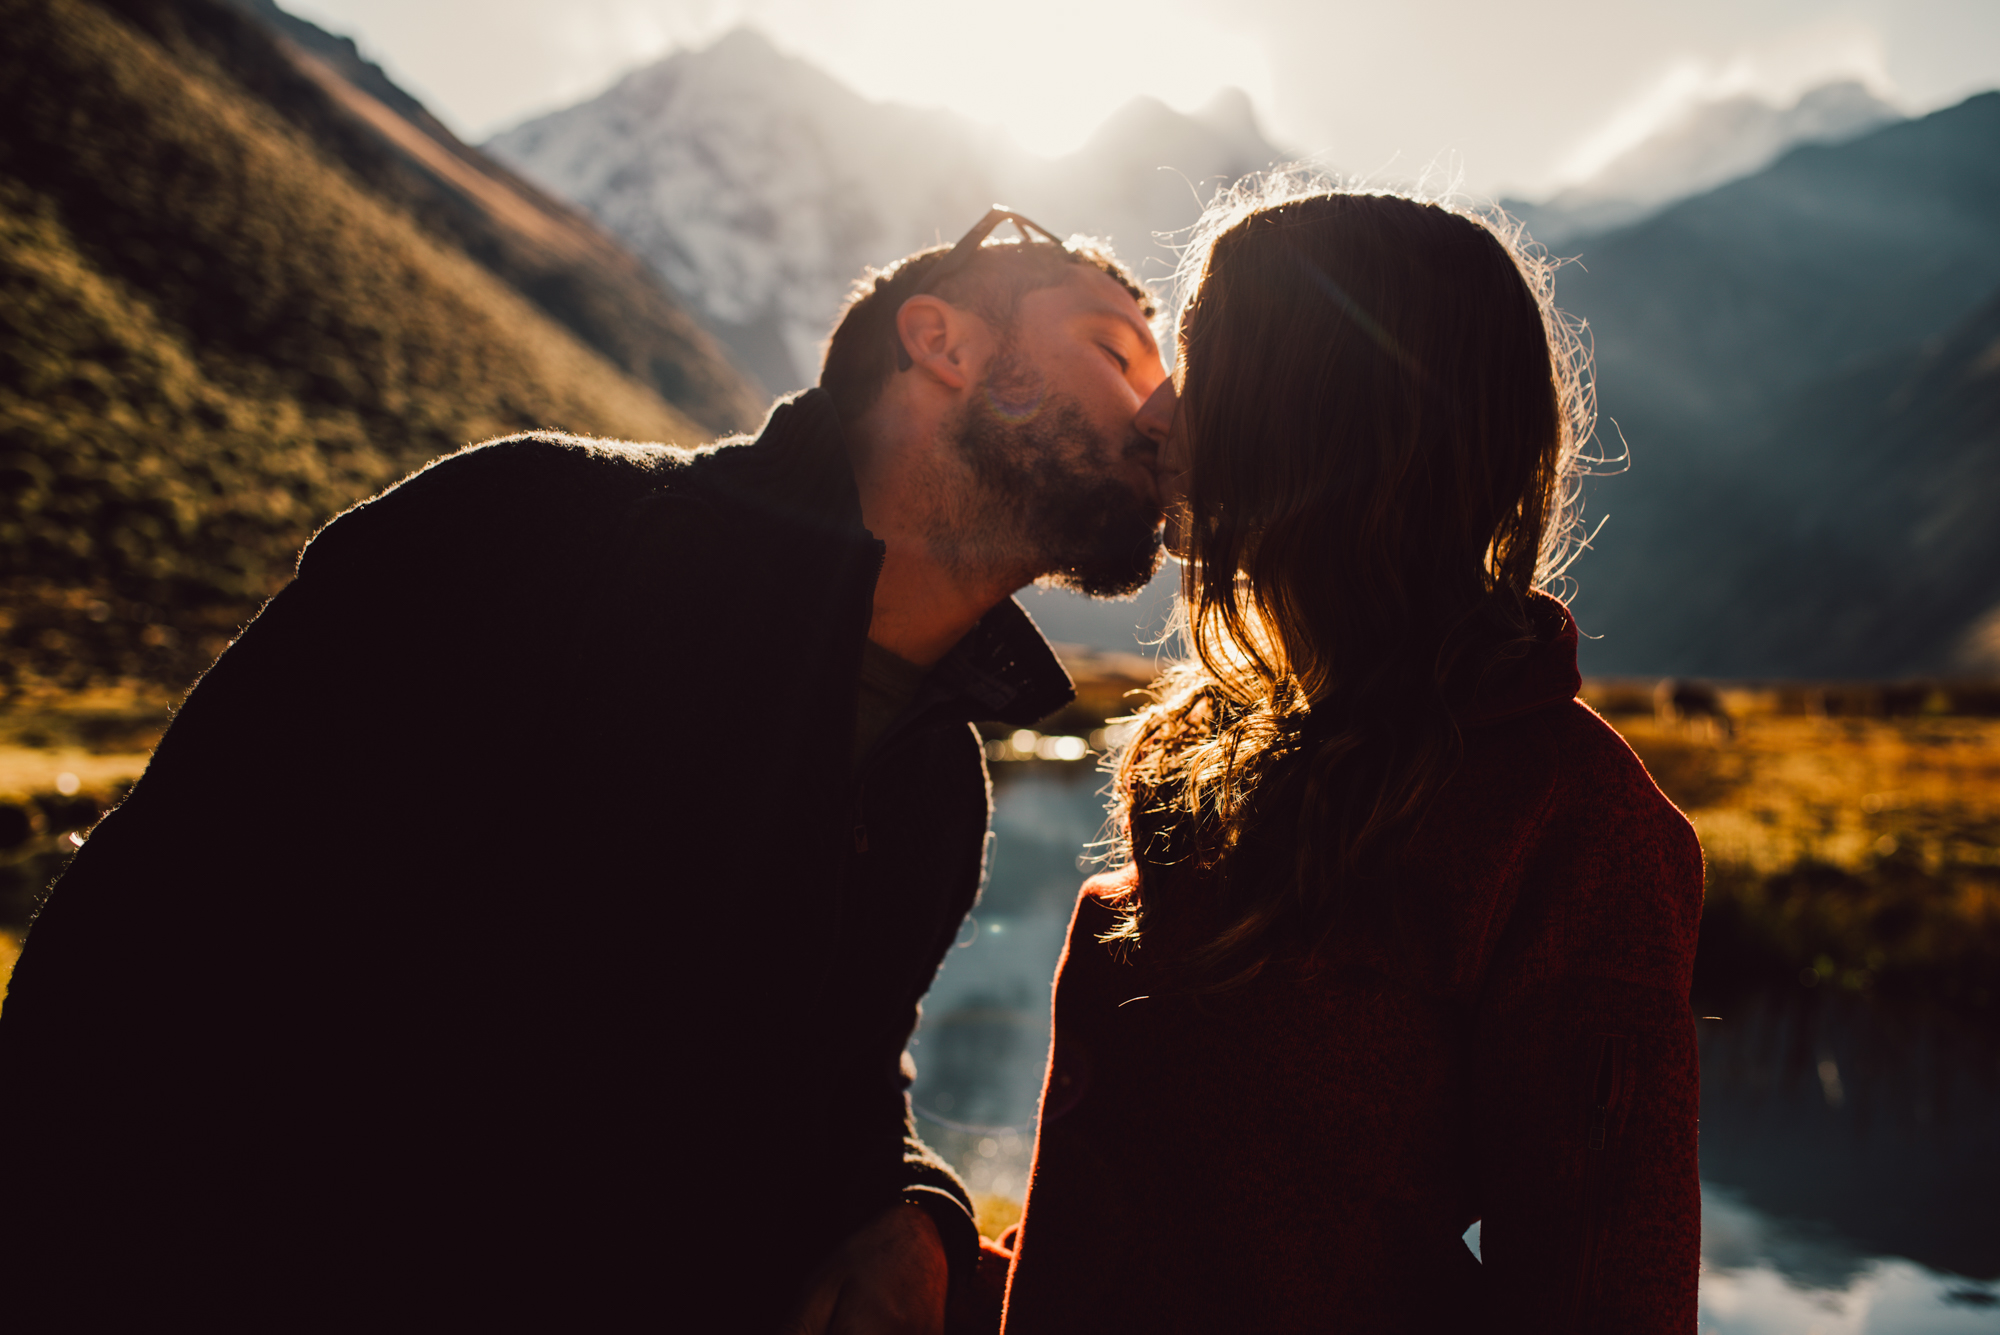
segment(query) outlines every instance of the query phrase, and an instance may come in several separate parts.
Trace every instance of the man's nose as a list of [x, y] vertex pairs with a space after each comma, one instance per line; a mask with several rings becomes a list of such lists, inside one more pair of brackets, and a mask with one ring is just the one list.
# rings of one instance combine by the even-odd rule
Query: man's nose
[[1171, 428], [1177, 405], [1177, 398], [1172, 377], [1162, 381], [1141, 407], [1135, 417], [1134, 424], [1139, 431], [1157, 444], [1164, 445]]

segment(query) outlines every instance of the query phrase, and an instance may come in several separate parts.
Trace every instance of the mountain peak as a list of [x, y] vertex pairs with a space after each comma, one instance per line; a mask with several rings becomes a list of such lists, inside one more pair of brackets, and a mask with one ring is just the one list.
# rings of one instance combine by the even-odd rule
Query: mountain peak
[[1878, 96], [1857, 78], [1832, 82], [1811, 89], [1798, 98], [1788, 113], [1799, 126], [1817, 125], [1834, 134], [1849, 134], [1855, 127], [1871, 128], [1875, 125], [1904, 118], [1903, 113], [1890, 102]]
[[1696, 104], [1611, 160], [1586, 179], [1564, 189], [1539, 206], [1508, 203], [1528, 223], [1539, 241], [1559, 245], [1574, 237], [1634, 223], [1671, 204], [1761, 170], [1792, 149], [1806, 144], [1842, 142], [1906, 118], [1903, 113], [1855, 79], [1833, 81], [1809, 90], [1784, 108], [1746, 93]]
[[1180, 112], [1156, 98], [1142, 94], [1124, 103], [1099, 126], [1079, 152], [1084, 155], [1155, 156], [1162, 163], [1170, 162], [1198, 141], [1232, 159], [1243, 159], [1253, 168], [1265, 166], [1283, 155], [1265, 139], [1247, 94], [1234, 87], [1219, 90], [1208, 102], [1191, 114]]
[[1188, 119], [1154, 96], [1141, 94], [1128, 100], [1111, 113], [1092, 134], [1087, 142], [1114, 141], [1156, 133], [1163, 127], [1174, 125]]
[[702, 48], [675, 51], [588, 102], [539, 118], [493, 139], [490, 150], [532, 178], [583, 206], [697, 304], [707, 324], [776, 393], [810, 381], [827, 331], [855, 279], [867, 269], [959, 233], [995, 199], [1005, 199], [1052, 227], [1104, 239], [1149, 277], [1172, 272], [1174, 255], [1158, 239], [1192, 223], [1210, 189], [1284, 157], [1262, 137], [1247, 95], [1227, 88], [1190, 116], [1148, 96], [1127, 101], [1078, 151], [1051, 161], [1022, 152], [1004, 133], [950, 112], [871, 100], [752, 27], [737, 27]]
[[1218, 90], [1205, 104], [1192, 114], [1193, 119], [1232, 139], [1263, 138], [1262, 129], [1258, 123], [1254, 106], [1248, 94], [1239, 87], [1229, 86]]
[[[863, 101], [816, 66], [781, 49], [762, 30], [748, 23], [728, 29], [704, 46], [682, 47], [628, 73], [611, 88], [582, 106], [631, 98], [643, 102], [689, 97], [706, 102], [719, 102], [730, 96], [731, 90], [780, 90], [794, 104], [818, 105]], [[567, 115], [573, 108], [532, 119], [508, 134]]]
[[781, 50], [761, 29], [747, 23], [738, 25], [726, 31], [707, 46], [686, 52], [687, 58], [753, 76], [759, 75], [797, 62]]

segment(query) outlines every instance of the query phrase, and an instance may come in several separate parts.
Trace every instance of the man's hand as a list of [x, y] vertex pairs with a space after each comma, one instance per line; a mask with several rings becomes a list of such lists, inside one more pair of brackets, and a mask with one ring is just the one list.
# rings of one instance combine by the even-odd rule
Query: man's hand
[[923, 1207], [905, 1203], [887, 1211], [852, 1235], [808, 1280], [803, 1300], [781, 1328], [782, 1335], [940, 1335], [944, 1328], [949, 1274], [948, 1259], [935, 1225]]

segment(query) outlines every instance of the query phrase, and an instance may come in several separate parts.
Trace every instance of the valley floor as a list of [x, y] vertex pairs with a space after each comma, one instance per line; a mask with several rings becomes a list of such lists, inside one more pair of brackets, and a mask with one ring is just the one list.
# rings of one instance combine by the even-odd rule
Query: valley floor
[[[1652, 713], [1649, 692], [1631, 684], [1593, 682], [1584, 694], [1638, 751], [1664, 792], [1690, 815], [1708, 857], [1708, 892], [1696, 997], [1771, 982], [1912, 994], [1984, 1013], [2000, 1000], [2000, 718], [1952, 714], [1949, 694], [1914, 695], [1900, 718], [1856, 712], [1886, 696], [1856, 688], [1833, 694], [1797, 687], [1721, 690], [1722, 716], [1669, 721]], [[169, 700], [158, 689], [130, 686], [82, 693], [18, 692], [0, 715], [0, 988], [38, 900], [93, 824], [137, 780], [169, 716]], [[1106, 715], [1130, 706], [1126, 675], [1084, 673], [1078, 705], [1049, 725], [1101, 746]], [[1002, 771], [1021, 764], [1090, 767], [1098, 756], [1014, 746], [1014, 734], [997, 732], [988, 753]]]

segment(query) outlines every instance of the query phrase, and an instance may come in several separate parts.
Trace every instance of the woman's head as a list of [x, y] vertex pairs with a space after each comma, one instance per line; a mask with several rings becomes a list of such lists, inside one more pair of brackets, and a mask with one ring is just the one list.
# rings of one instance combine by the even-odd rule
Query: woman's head
[[1315, 699], [1404, 642], [1433, 641], [1496, 594], [1514, 606], [1559, 562], [1569, 536], [1567, 470], [1589, 421], [1568, 333], [1547, 303], [1544, 270], [1484, 222], [1441, 205], [1392, 194], [1324, 191], [1269, 200], [1245, 190], [1212, 213], [1212, 240], [1192, 253], [1191, 288], [1179, 321], [1181, 424], [1189, 473], [1184, 478], [1191, 629], [1216, 652], [1274, 656], [1263, 666]]
[[[1146, 715], [1123, 764], [1123, 791], [1139, 817], [1192, 837], [1173, 841], [1207, 873], [1201, 905], [1134, 904], [1125, 931], [1136, 939], [1147, 919], [1178, 918], [1182, 953], [1240, 973], [1267, 958], [1285, 921], [1310, 931], [1334, 885], [1354, 875], [1396, 830], [1410, 827], [1449, 775], [1459, 747], [1449, 688], [1534, 642], [1531, 591], [1555, 575], [1571, 542], [1574, 459], [1591, 421], [1577, 340], [1549, 303], [1547, 266], [1527, 255], [1516, 237], [1445, 205], [1392, 194], [1313, 190], [1285, 181], [1238, 189], [1212, 209], [1189, 256], [1178, 340], [1179, 414], [1162, 470], [1185, 463], [1173, 536], [1185, 563], [1183, 608], [1196, 657]], [[1226, 864], [1246, 830], [1276, 819], [1295, 851], [1290, 886], [1250, 886]]]

